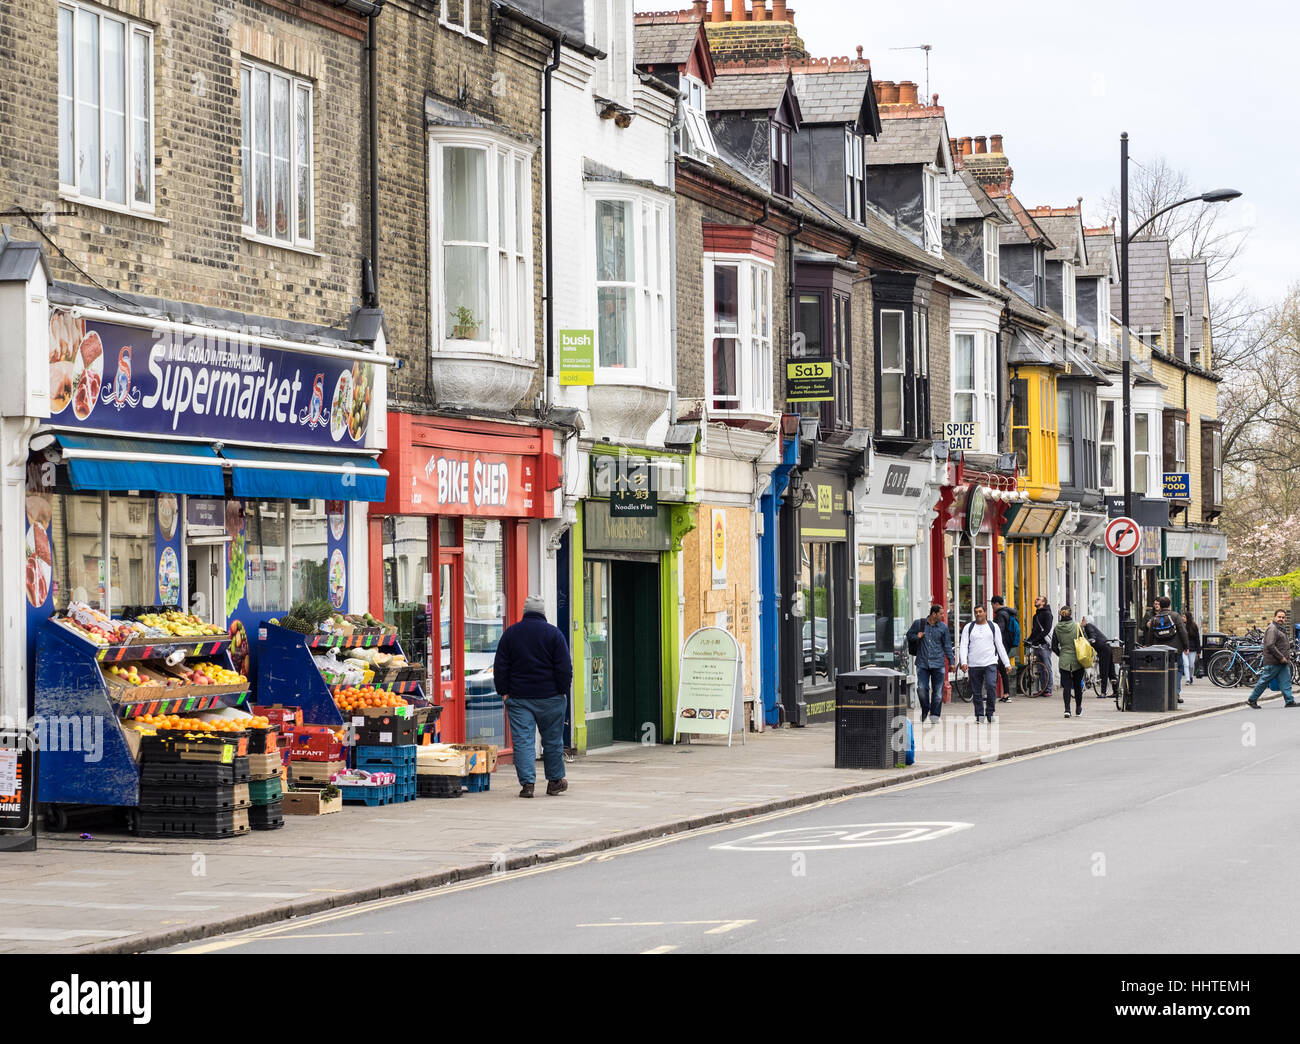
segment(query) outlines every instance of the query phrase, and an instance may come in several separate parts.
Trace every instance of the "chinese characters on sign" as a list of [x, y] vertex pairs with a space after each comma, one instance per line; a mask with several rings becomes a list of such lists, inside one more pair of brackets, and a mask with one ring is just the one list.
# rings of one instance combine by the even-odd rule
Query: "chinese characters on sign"
[[656, 473], [649, 459], [624, 455], [593, 455], [591, 459], [591, 487], [594, 495], [608, 495], [611, 517], [651, 517], [657, 513], [659, 491]]

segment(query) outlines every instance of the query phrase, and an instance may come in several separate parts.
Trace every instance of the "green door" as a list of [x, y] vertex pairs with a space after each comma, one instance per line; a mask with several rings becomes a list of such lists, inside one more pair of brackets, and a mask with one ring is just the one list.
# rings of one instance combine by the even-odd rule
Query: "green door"
[[613, 737], [615, 741], [642, 742], [650, 725], [654, 742], [662, 741], [660, 660], [659, 577], [657, 564], [616, 560], [612, 565], [611, 635], [612, 639]]

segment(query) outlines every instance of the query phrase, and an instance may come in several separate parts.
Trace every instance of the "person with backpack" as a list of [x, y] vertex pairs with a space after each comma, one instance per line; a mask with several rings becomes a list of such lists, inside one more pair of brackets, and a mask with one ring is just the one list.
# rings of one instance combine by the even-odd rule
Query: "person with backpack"
[[[1001, 595], [995, 595], [989, 600], [993, 608], [993, 620], [1001, 632], [1003, 647], [1009, 660], [1017, 655], [1022, 636], [1019, 622], [1015, 609], [1006, 605]], [[1000, 662], [997, 665], [1002, 685], [1001, 702], [1009, 702], [1011, 698], [1011, 683], [1009, 669]]]
[[1085, 655], [1089, 662], [1085, 664], [1079, 655], [1083, 648], [1091, 651], [1080, 627], [1072, 618], [1072, 611], [1069, 606], [1063, 606], [1059, 613], [1059, 621], [1052, 632], [1051, 649], [1059, 657], [1059, 666], [1066, 718], [1071, 717], [1070, 708], [1071, 693], [1075, 702], [1075, 717], [1082, 716], [1082, 689], [1085, 669], [1091, 663], [1091, 655]]
[[1095, 651], [1100, 684], [1098, 698], [1107, 699], [1107, 689], [1109, 685], [1118, 683], [1114, 673], [1113, 656], [1109, 638], [1087, 617], [1082, 620], [1084, 636]]
[[931, 605], [928, 617], [915, 619], [906, 635], [909, 653], [916, 659], [917, 685], [923, 723], [932, 717], [937, 721], [941, 715], [944, 685], [948, 663], [956, 661], [949, 627], [941, 620], [942, 608], [938, 605]]
[[1182, 656], [1189, 646], [1188, 633], [1181, 615], [1171, 609], [1172, 603], [1169, 596], [1163, 596], [1158, 599], [1157, 605], [1158, 613], [1152, 616], [1149, 621], [1144, 642], [1146, 646], [1161, 645], [1173, 648], [1177, 654], [1175, 678], [1176, 682], [1177, 702], [1182, 705], [1181, 689], [1183, 677], [1182, 664]]
[[984, 716], [989, 724], [993, 724], [996, 699], [997, 671], [999, 666], [1009, 666], [1000, 628], [988, 619], [984, 606], [975, 606], [974, 619], [966, 624], [961, 632], [959, 669], [969, 672], [977, 725]]
[[1049, 647], [1053, 633], [1053, 618], [1051, 609], [1045, 596], [1040, 595], [1035, 601], [1035, 611], [1032, 621], [1031, 632], [1027, 643], [1032, 653], [1045, 666], [1045, 682], [1042, 690], [1033, 695], [1037, 696], [1046, 696], [1051, 692], [1052, 668], [1051, 651]]

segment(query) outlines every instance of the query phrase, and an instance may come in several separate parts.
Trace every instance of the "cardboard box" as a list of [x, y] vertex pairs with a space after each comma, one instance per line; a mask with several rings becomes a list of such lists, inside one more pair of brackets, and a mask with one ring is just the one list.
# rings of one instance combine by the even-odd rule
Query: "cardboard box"
[[293, 728], [291, 735], [287, 735], [284, 740], [290, 762], [303, 761], [312, 761], [323, 762], [344, 760], [344, 747], [335, 737], [332, 730], [323, 726], [298, 726]]
[[417, 750], [416, 775], [437, 775], [462, 777], [470, 773], [470, 756], [463, 751], [447, 749], [440, 750], [426, 754], [421, 754], [422, 748]]
[[490, 773], [496, 770], [499, 752], [499, 747], [494, 745], [476, 744], [452, 744], [453, 749], [464, 752], [469, 756], [470, 762], [469, 774], [478, 773]]
[[288, 815], [321, 815], [340, 811], [343, 803], [341, 794], [337, 794], [328, 799], [323, 798], [320, 791], [286, 791], [282, 798], [282, 813]]
[[252, 780], [263, 780], [279, 776], [283, 767], [278, 750], [265, 753], [248, 755], [251, 775]]
[[347, 769], [346, 763], [340, 760], [328, 762], [306, 761], [298, 761], [291, 764], [289, 768], [289, 779], [291, 784], [301, 784], [323, 785], [328, 784], [332, 776]]
[[289, 727], [303, 725], [303, 713], [300, 707], [289, 706], [275, 704], [270, 706], [256, 705], [252, 706], [252, 715], [262, 717], [266, 717], [271, 725], [280, 727], [283, 732]]

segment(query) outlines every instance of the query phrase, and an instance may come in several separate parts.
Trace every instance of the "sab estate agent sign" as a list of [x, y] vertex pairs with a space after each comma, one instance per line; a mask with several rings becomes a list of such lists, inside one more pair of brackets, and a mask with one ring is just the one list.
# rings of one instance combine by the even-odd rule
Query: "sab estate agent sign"
[[50, 314], [50, 371], [51, 417], [58, 426], [168, 437], [177, 434], [244, 442], [329, 448], [363, 445], [369, 428], [374, 365], [251, 344], [228, 338], [221, 330], [201, 334], [183, 334], [76, 318], [70, 311], [55, 309]]
[[740, 728], [744, 737], [744, 723], [737, 720], [743, 712], [743, 696], [741, 668], [742, 658], [740, 646], [733, 635], [721, 628], [707, 627], [695, 631], [685, 642], [681, 657], [674, 737], [675, 744], [681, 734], [698, 734], [727, 735], [730, 747], [733, 720]]
[[787, 363], [786, 398], [788, 402], [825, 402], [834, 401], [834, 386], [833, 363], [829, 361], [801, 361]]

